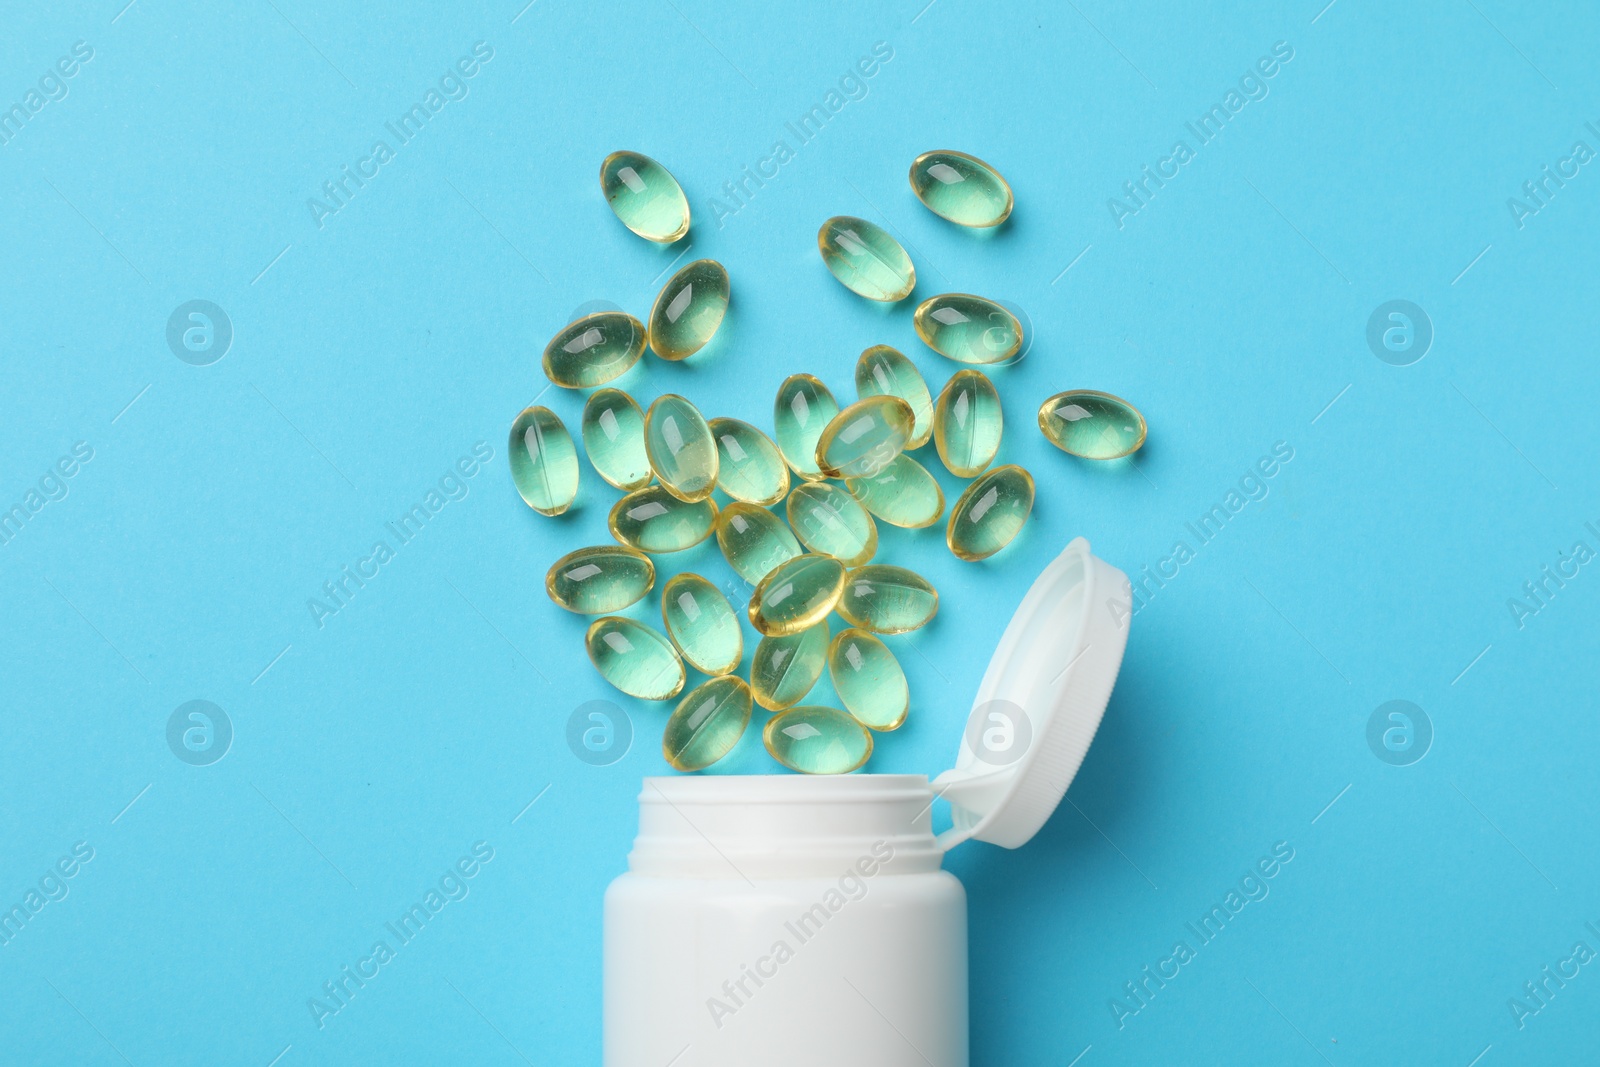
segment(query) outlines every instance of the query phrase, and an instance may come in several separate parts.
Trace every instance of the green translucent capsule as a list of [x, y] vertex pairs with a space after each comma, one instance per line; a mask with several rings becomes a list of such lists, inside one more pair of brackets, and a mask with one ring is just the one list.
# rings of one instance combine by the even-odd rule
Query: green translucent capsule
[[809, 693], [819, 679], [825, 665], [828, 644], [829, 628], [825, 619], [810, 628], [786, 636], [763, 637], [758, 643], [752, 659], [750, 682], [755, 701], [767, 710], [780, 711], [795, 705]]
[[681, 186], [666, 168], [647, 156], [632, 151], [617, 151], [606, 157], [600, 171], [601, 188], [611, 209], [630, 231], [653, 242], [666, 244], [678, 240], [687, 233], [690, 223], [690, 208]]
[[1024, 526], [1033, 506], [1035, 491], [1033, 479], [1026, 470], [1013, 464], [988, 470], [970, 484], [953, 507], [947, 527], [947, 545], [958, 558], [969, 561], [981, 560], [993, 555], [1012, 541]]
[[724, 675], [738, 667], [743, 652], [743, 638], [739, 619], [724, 595], [706, 579], [696, 574], [685, 572], [670, 579], [662, 591], [662, 612], [668, 636], [686, 661], [705, 675]]
[[927, 580], [910, 570], [892, 565], [870, 564], [850, 571], [846, 576], [836, 609], [851, 625], [882, 634], [897, 634], [917, 629], [931, 621], [938, 609], [938, 592]]
[[698, 351], [710, 341], [724, 319], [729, 303], [730, 288], [728, 274], [722, 265], [711, 259], [703, 259], [688, 264], [672, 276], [659, 293], [649, 317], [649, 345], [661, 358], [671, 361], [682, 360]]
[[859, 566], [872, 558], [878, 545], [877, 530], [872, 518], [858, 501], [844, 488], [830, 482], [806, 482], [796, 487], [786, 501], [786, 511], [789, 522], [802, 543], [813, 552], [835, 557], [847, 567]]
[[790, 483], [788, 467], [775, 444], [761, 431], [745, 422], [729, 418], [714, 418], [708, 423], [717, 447], [719, 461], [716, 486], [735, 500], [762, 506], [771, 506], [781, 500], [788, 491]]
[[749, 602], [748, 614], [755, 629], [765, 636], [783, 636], [807, 629], [825, 619], [839, 601], [845, 580], [846, 566], [834, 557], [817, 554], [805, 554], [780, 564], [762, 579]]
[[653, 402], [645, 415], [644, 438], [647, 457], [651, 469], [667, 492], [683, 501], [691, 503], [708, 499], [715, 488], [719, 467], [717, 446], [707, 422], [691, 402], [675, 394], [664, 394]]
[[774, 421], [776, 442], [790, 468], [804, 480], [819, 480], [825, 477], [816, 462], [816, 445], [826, 426], [840, 411], [830, 390], [819, 380], [810, 374], [795, 374], [785, 379], [778, 392], [774, 407]]
[[1039, 409], [1038, 424], [1045, 437], [1053, 444], [1070, 454], [1093, 460], [1110, 460], [1130, 455], [1143, 445], [1147, 432], [1146, 420], [1131, 404], [1111, 394], [1092, 390], [1076, 390], [1056, 394], [1045, 401]]
[[677, 770], [688, 772], [701, 770], [713, 764], [731, 752], [742, 736], [750, 720], [752, 701], [750, 687], [736, 675], [723, 675], [711, 679], [695, 688], [682, 699], [670, 717], [663, 733], [663, 754], [668, 763]]
[[685, 502], [671, 495], [662, 486], [653, 485], [629, 494], [615, 504], [608, 516], [609, 530], [619, 543], [647, 553], [665, 553], [686, 550], [706, 539], [716, 527], [718, 510], [714, 501], [707, 499], [692, 503]]
[[642, 355], [646, 344], [645, 327], [635, 317], [619, 311], [603, 311], [578, 318], [558, 332], [545, 347], [542, 361], [544, 372], [550, 381], [564, 388], [575, 389], [594, 388], [618, 377], [633, 367]]
[[637, 550], [620, 545], [601, 545], [578, 549], [562, 557], [547, 571], [546, 584], [547, 596], [558, 606], [575, 613], [593, 615], [617, 612], [638, 601], [652, 588], [655, 577], [654, 563]]
[[944, 496], [941, 486], [924, 467], [909, 455], [901, 454], [885, 469], [870, 477], [848, 479], [846, 485], [850, 493], [873, 515], [893, 525], [908, 528], [922, 528], [936, 523], [944, 512]]
[[576, 498], [579, 480], [577, 453], [570, 435], [559, 417], [546, 407], [530, 406], [522, 411], [514, 421], [509, 437], [508, 448], [509, 465], [515, 486], [524, 501], [538, 513], [553, 516], [565, 513]]
[[961, 152], [942, 150], [923, 153], [912, 164], [909, 175], [911, 187], [919, 200], [934, 213], [958, 225], [976, 228], [996, 227], [1010, 216], [1014, 204], [1012, 191], [1005, 179], [991, 166], [978, 158]]
[[1020, 322], [1002, 306], [984, 298], [967, 294], [951, 293], [933, 297], [923, 302], [915, 311], [913, 323], [916, 333], [930, 348], [952, 360], [970, 364], [990, 364], [1006, 362], [1018, 353], [1024, 333]]
[[791, 770], [809, 774], [840, 774], [852, 772], [867, 762], [873, 752], [873, 739], [870, 733], [849, 714], [834, 708], [818, 706], [803, 706], [790, 709], [770, 719], [763, 730], [764, 745], [771, 756]]
[[914, 416], [910, 407], [904, 400], [894, 396], [872, 396], [850, 405], [829, 421], [818, 440], [815, 450], [815, 460], [819, 470], [829, 477], [851, 477], [866, 476], [881, 470], [903, 451], [913, 432]]
[[686, 676], [682, 661], [667, 638], [646, 625], [625, 617], [608, 615], [591, 624], [586, 635], [586, 646], [589, 657], [602, 677], [622, 692], [645, 700], [667, 700], [681, 692]]
[[899, 351], [888, 345], [876, 345], [865, 350], [858, 360], [855, 370], [855, 384], [859, 396], [863, 398], [880, 395], [897, 396], [910, 406], [914, 419], [913, 429], [905, 447], [909, 449], [919, 448], [926, 444], [932, 433], [933, 402], [925, 380], [912, 362]]
[[849, 627], [834, 637], [828, 649], [827, 661], [832, 684], [845, 708], [864, 726], [876, 731], [893, 731], [905, 722], [909, 707], [909, 691], [905, 674], [893, 654], [879, 638], [863, 630]]
[[915, 271], [911, 260], [899, 243], [885, 231], [871, 222], [856, 217], [838, 216], [827, 220], [819, 230], [818, 245], [824, 263], [837, 280], [857, 294], [874, 301], [894, 302], [905, 298], [915, 288]]
[[978, 370], [962, 370], [953, 375], [941, 392], [935, 407], [934, 436], [937, 451], [948, 470], [958, 477], [973, 478], [992, 462], [999, 448], [1003, 431], [1003, 414], [998, 393], [990, 380]]
[[581, 434], [585, 450], [592, 465], [601, 478], [611, 485], [626, 492], [645, 487], [652, 478], [644, 443], [644, 414], [632, 397], [619, 389], [599, 389], [588, 398], [583, 411]]
[[716, 536], [719, 547], [732, 568], [747, 582], [755, 586], [777, 566], [803, 554], [803, 550], [788, 526], [767, 508], [735, 501], [723, 509], [716, 523]]

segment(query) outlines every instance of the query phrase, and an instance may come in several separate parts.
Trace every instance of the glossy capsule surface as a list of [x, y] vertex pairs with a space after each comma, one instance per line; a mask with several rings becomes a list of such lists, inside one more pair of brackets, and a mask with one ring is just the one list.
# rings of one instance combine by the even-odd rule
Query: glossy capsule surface
[[795, 374], [785, 379], [781, 385], [774, 403], [774, 421], [776, 442], [785, 460], [796, 474], [806, 480], [818, 480], [826, 477], [816, 463], [816, 445], [828, 423], [839, 413], [837, 402], [825, 384], [810, 374]]
[[966, 364], [987, 364], [1002, 363], [1016, 356], [1021, 347], [1023, 332], [1020, 322], [1007, 309], [992, 301], [968, 294], [952, 293], [933, 297], [920, 304], [913, 317], [914, 330], [926, 345], [948, 358]]
[[881, 470], [903, 451], [913, 432], [914, 416], [909, 405], [897, 396], [872, 396], [852, 404], [837, 414], [824, 428], [815, 448], [815, 461], [819, 470], [829, 477], [839, 478], [865, 476]]
[[827, 656], [830, 679], [844, 707], [864, 726], [876, 731], [892, 731], [904, 724], [909, 708], [909, 690], [905, 675], [896, 658], [882, 640], [869, 632], [852, 627], [841, 631], [830, 643]]
[[508, 439], [508, 461], [513, 481], [522, 499], [537, 512], [551, 517], [568, 511], [575, 499], [580, 481], [576, 448], [565, 426], [556, 414], [541, 405], [524, 408], [514, 421]]
[[644, 446], [644, 414], [633, 398], [621, 390], [606, 388], [595, 391], [585, 404], [581, 426], [581, 434], [585, 451], [596, 472], [609, 484], [626, 492], [644, 487], [653, 478]]
[[763, 637], [758, 643], [752, 658], [750, 681], [754, 700], [767, 710], [780, 711], [796, 705], [812, 690], [824, 670], [829, 643], [829, 628], [826, 619], [811, 627], [790, 635]]
[[944, 495], [939, 483], [924, 467], [909, 455], [902, 453], [885, 469], [871, 477], [847, 479], [847, 489], [869, 513], [892, 525], [907, 528], [920, 528], [932, 525], [942, 517], [944, 510]]
[[840, 561], [830, 556], [815, 554], [806, 554], [780, 564], [764, 577], [757, 586], [748, 605], [749, 618], [757, 631], [766, 636], [782, 636], [810, 628], [825, 619], [839, 601], [844, 584], [846, 569]]
[[642, 355], [646, 344], [645, 327], [635, 317], [619, 311], [601, 311], [575, 320], [558, 332], [545, 347], [542, 360], [543, 370], [550, 381], [559, 386], [571, 389], [593, 388], [617, 378], [633, 367]]
[[733, 502], [723, 509], [716, 522], [716, 535], [719, 548], [730, 565], [740, 577], [753, 586], [757, 584], [777, 565], [802, 555], [804, 551], [791, 530], [778, 516], [766, 508], [742, 502]]
[[734, 675], [723, 675], [711, 679], [695, 688], [682, 699], [670, 717], [663, 733], [663, 756], [675, 769], [688, 772], [704, 769], [727, 755], [737, 745], [749, 722], [752, 705], [750, 689], [744, 680]]
[[674, 361], [685, 359], [709, 343], [724, 319], [729, 304], [730, 290], [728, 274], [721, 264], [711, 259], [703, 259], [688, 264], [673, 275], [662, 288], [652, 308], [648, 322], [650, 348], [663, 359]]
[[667, 553], [685, 550], [705, 540], [715, 530], [718, 514], [716, 503], [709, 499], [689, 504], [671, 495], [662, 486], [653, 485], [629, 494], [615, 504], [608, 516], [608, 525], [611, 533], [620, 543], [647, 553]]
[[655, 565], [645, 554], [623, 545], [600, 545], [578, 549], [560, 558], [547, 572], [545, 587], [550, 600], [566, 610], [576, 613], [594, 615], [615, 613], [642, 599], [654, 585]]
[[763, 731], [763, 742], [769, 754], [789, 769], [806, 774], [840, 774], [852, 772], [865, 764], [872, 754], [874, 738], [851, 714], [834, 708], [819, 706], [800, 706], [776, 715], [768, 721]]
[[973, 478], [992, 462], [999, 448], [1003, 432], [1003, 414], [998, 393], [990, 380], [979, 371], [969, 369], [956, 372], [942, 390], [935, 407], [934, 438], [938, 454], [948, 470], [958, 477]]
[[672, 644], [661, 634], [640, 622], [622, 616], [606, 616], [591, 624], [586, 635], [586, 649], [591, 660], [602, 677], [622, 692], [645, 700], [666, 700], [678, 694], [686, 681], [684, 667]]
[[836, 557], [847, 567], [859, 566], [872, 558], [878, 545], [878, 534], [871, 515], [847, 490], [832, 482], [805, 482], [791, 492], [785, 505], [789, 523], [802, 543], [812, 552]]
[[1130, 455], [1144, 444], [1148, 426], [1139, 411], [1126, 401], [1111, 394], [1092, 390], [1076, 390], [1056, 394], [1045, 401], [1038, 411], [1038, 425], [1048, 441], [1070, 454], [1093, 460], [1110, 460]]
[[938, 593], [931, 583], [913, 571], [892, 565], [870, 564], [850, 571], [846, 576], [835, 610], [854, 626], [882, 634], [904, 633], [925, 626], [938, 612]]
[[900, 397], [911, 408], [914, 419], [912, 433], [905, 445], [906, 449], [916, 449], [926, 444], [932, 433], [933, 402], [926, 381], [913, 363], [897, 349], [887, 345], [877, 345], [864, 350], [855, 367], [855, 385], [860, 398], [883, 395]]
[[930, 211], [952, 222], [966, 227], [985, 228], [996, 226], [1005, 221], [1012, 212], [1014, 201], [1010, 186], [995, 168], [975, 156], [951, 150], [937, 150], [917, 156], [910, 169], [909, 180], [915, 194]]
[[969, 561], [981, 560], [993, 555], [1011, 542], [1025, 525], [1034, 502], [1035, 489], [1032, 477], [1020, 466], [1008, 465], [991, 469], [972, 482], [953, 506], [947, 527], [947, 545], [958, 558]]
[[718, 449], [708, 424], [696, 407], [684, 397], [674, 394], [663, 394], [652, 403], [645, 415], [644, 436], [646, 454], [651, 470], [667, 492], [681, 500], [692, 503], [709, 498], [715, 487], [719, 468]]
[[666, 168], [648, 156], [633, 151], [617, 151], [606, 157], [600, 170], [600, 184], [609, 206], [626, 227], [634, 233], [656, 243], [671, 243], [686, 235], [690, 225], [690, 208], [681, 186]]
[[908, 296], [915, 287], [915, 270], [909, 257], [895, 239], [877, 225], [857, 217], [837, 216], [827, 220], [818, 231], [818, 246], [824, 263], [837, 280], [857, 294], [874, 301], [895, 302]]
[[725, 596], [707, 579], [690, 571], [670, 578], [662, 592], [663, 620], [669, 637], [684, 659], [697, 670], [708, 675], [726, 674], [736, 669], [743, 655], [743, 638], [739, 619]]
[[760, 430], [740, 420], [728, 418], [714, 418], [708, 423], [718, 451], [717, 487], [735, 500], [762, 506], [770, 506], [783, 499], [790, 486], [788, 467], [776, 445]]

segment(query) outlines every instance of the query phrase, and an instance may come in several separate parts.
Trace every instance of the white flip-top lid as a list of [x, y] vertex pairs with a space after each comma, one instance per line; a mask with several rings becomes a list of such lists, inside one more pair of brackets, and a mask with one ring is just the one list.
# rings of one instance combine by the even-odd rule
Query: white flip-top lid
[[1087, 541], [1079, 536], [1046, 567], [1024, 597], [994, 652], [972, 707], [955, 766], [934, 779], [935, 792], [950, 803], [953, 826], [938, 837], [945, 850], [972, 837], [1013, 849], [1029, 841], [1054, 812], [1084, 758], [1105, 710], [1122, 661], [1131, 614], [1130, 585], [1124, 573], [1092, 555]]

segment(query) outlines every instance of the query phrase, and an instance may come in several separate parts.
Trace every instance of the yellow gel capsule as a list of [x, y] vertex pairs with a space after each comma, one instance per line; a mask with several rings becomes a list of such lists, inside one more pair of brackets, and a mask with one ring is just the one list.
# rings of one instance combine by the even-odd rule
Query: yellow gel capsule
[[958, 362], [973, 364], [991, 364], [1005, 362], [1017, 354], [1021, 347], [1023, 332], [1020, 322], [1002, 306], [984, 298], [967, 294], [952, 293], [931, 297], [917, 308], [913, 318], [914, 329], [923, 342], [940, 354]]
[[591, 624], [586, 635], [586, 646], [589, 657], [602, 677], [622, 692], [645, 700], [666, 700], [678, 694], [685, 683], [685, 670], [677, 653], [667, 639], [646, 625], [625, 617], [608, 615]]
[[641, 488], [650, 482], [652, 475], [644, 445], [644, 414], [632, 397], [619, 389], [599, 389], [588, 398], [582, 415], [581, 436], [590, 462], [602, 479], [611, 485], [626, 492]]
[[708, 675], [728, 674], [738, 666], [743, 654], [743, 638], [739, 620], [729, 602], [716, 587], [700, 575], [684, 572], [670, 579], [662, 591], [662, 612], [667, 633], [682, 656], [691, 666]]
[[948, 470], [958, 477], [973, 478], [992, 462], [999, 448], [1003, 431], [1003, 414], [998, 393], [988, 378], [977, 370], [963, 370], [954, 374], [941, 392], [935, 407], [934, 436], [937, 451]]
[[952, 509], [947, 527], [947, 545], [958, 558], [969, 561], [981, 560], [993, 555], [1011, 542], [1024, 526], [1033, 506], [1035, 491], [1033, 479], [1026, 470], [1013, 464], [988, 470], [969, 485]]
[[553, 516], [565, 513], [576, 498], [579, 474], [576, 450], [570, 435], [557, 415], [543, 406], [531, 406], [523, 410], [514, 421], [509, 437], [508, 448], [509, 467], [517, 490], [526, 503], [541, 514]]
[[558, 332], [545, 347], [542, 361], [544, 372], [550, 381], [564, 388], [575, 389], [594, 388], [618, 377], [633, 367], [642, 355], [646, 344], [646, 332], [639, 320], [623, 312], [603, 311], [578, 318]]
[[919, 463], [907, 454], [901, 454], [884, 470], [870, 477], [848, 479], [846, 483], [849, 492], [873, 515], [892, 525], [908, 528], [922, 528], [936, 523], [943, 514], [944, 500], [942, 488], [930, 473]]
[[717, 446], [707, 422], [691, 402], [675, 394], [663, 394], [652, 403], [645, 416], [644, 435], [646, 454], [651, 469], [667, 491], [681, 500], [692, 503], [709, 498], [715, 488], [719, 467]]
[[714, 418], [708, 423], [716, 444], [719, 458], [716, 486], [735, 500], [762, 506], [774, 505], [788, 492], [790, 481], [788, 468], [776, 445], [760, 430], [742, 421], [729, 418]]
[[642, 599], [653, 586], [655, 575], [654, 563], [637, 550], [620, 545], [601, 545], [578, 549], [562, 557], [547, 571], [546, 584], [547, 596], [557, 605], [573, 613], [594, 615], [614, 613]]
[[839, 216], [827, 219], [818, 232], [818, 245], [824, 263], [837, 280], [857, 294], [874, 301], [894, 302], [905, 298], [915, 288], [915, 271], [911, 260], [899, 243], [885, 231], [871, 222], [856, 217]]
[[805, 480], [820, 480], [825, 476], [816, 463], [816, 445], [825, 428], [840, 410], [831, 392], [820, 380], [809, 374], [795, 374], [784, 380], [779, 389], [774, 406], [774, 421], [776, 441], [785, 460], [793, 471]]
[[1012, 191], [1005, 179], [994, 168], [977, 157], [956, 151], [940, 150], [921, 154], [912, 164], [909, 175], [910, 184], [917, 198], [934, 213], [958, 225], [976, 228], [996, 227], [1010, 216], [1014, 203]]
[[933, 402], [925, 380], [912, 362], [899, 351], [888, 345], [876, 345], [865, 350], [858, 360], [855, 370], [855, 385], [860, 398], [880, 395], [897, 396], [910, 406], [914, 419], [911, 435], [905, 445], [906, 449], [916, 449], [926, 444], [932, 433]]
[[653, 485], [629, 494], [615, 504], [607, 518], [611, 534], [622, 544], [647, 553], [664, 553], [681, 551], [692, 547], [709, 537], [716, 525], [718, 512], [715, 502], [710, 499], [689, 503], [674, 497], [661, 486]]
[[938, 592], [927, 580], [910, 570], [892, 565], [870, 564], [850, 571], [847, 575], [835, 608], [851, 625], [882, 634], [897, 634], [917, 629], [931, 621], [938, 609]]
[[1043, 434], [1050, 442], [1069, 454], [1095, 460], [1117, 459], [1132, 454], [1143, 445], [1147, 432], [1146, 420], [1130, 403], [1111, 394], [1092, 390], [1076, 390], [1056, 394], [1045, 401], [1039, 409], [1038, 423]]
[[905, 722], [909, 707], [909, 690], [905, 675], [894, 655], [879, 638], [864, 630], [847, 628], [834, 637], [829, 647], [827, 659], [830, 677], [835, 690], [844, 706], [862, 725], [876, 731], [893, 731]]
[[630, 151], [617, 151], [606, 157], [600, 170], [600, 184], [609, 206], [626, 227], [634, 233], [656, 243], [671, 243], [686, 235], [690, 225], [690, 208], [681, 186], [666, 168], [648, 156]]
[[690, 263], [673, 275], [663, 287], [654, 303], [648, 322], [650, 348], [662, 358], [671, 361], [682, 360], [698, 351], [710, 341], [723, 321], [728, 307], [730, 290], [728, 274], [721, 264], [708, 258]]
[[771, 756], [791, 770], [809, 774], [840, 774], [852, 772], [865, 764], [872, 754], [873, 742], [871, 734], [849, 714], [834, 708], [818, 706], [803, 706], [790, 709], [770, 719], [763, 730], [764, 745]]
[[828, 477], [852, 477], [867, 476], [882, 470], [904, 450], [914, 428], [914, 416], [910, 407], [904, 400], [894, 396], [872, 396], [850, 405], [833, 418], [825, 427], [815, 447], [815, 461], [818, 468]]
[[803, 554], [803, 550], [788, 526], [767, 508], [735, 501], [723, 509], [716, 522], [716, 537], [720, 549], [732, 568], [748, 583], [755, 586], [778, 565]]
[[795, 488], [786, 501], [787, 519], [802, 543], [813, 552], [836, 557], [847, 567], [859, 566], [872, 558], [878, 545], [878, 535], [872, 518], [857, 500], [844, 488], [830, 482], [806, 482]]
[[778, 712], [795, 705], [809, 693], [820, 677], [825, 665], [829, 634], [828, 621], [824, 620], [809, 628], [786, 636], [763, 637], [758, 643], [752, 659], [750, 681], [754, 699], [763, 708]]
[[682, 699], [670, 717], [663, 733], [663, 754], [668, 763], [679, 771], [693, 772], [712, 765], [734, 749], [749, 723], [752, 705], [750, 689], [744, 680], [734, 675], [723, 675], [711, 679], [695, 688]]
[[806, 554], [780, 564], [762, 579], [749, 602], [748, 614], [755, 629], [766, 636], [782, 636], [812, 627], [824, 619], [839, 601], [845, 578], [846, 567], [834, 557], [817, 554]]

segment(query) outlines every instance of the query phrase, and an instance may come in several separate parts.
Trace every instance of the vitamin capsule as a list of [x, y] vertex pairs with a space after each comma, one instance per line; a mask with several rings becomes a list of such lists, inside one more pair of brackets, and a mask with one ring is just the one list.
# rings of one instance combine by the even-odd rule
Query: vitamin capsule
[[855, 370], [855, 384], [859, 396], [863, 398], [879, 395], [897, 396], [910, 406], [914, 417], [913, 429], [905, 448], [914, 449], [924, 446], [931, 436], [933, 408], [930, 392], [923, 377], [912, 362], [896, 349], [887, 345], [877, 345], [865, 350], [858, 360]]
[[993, 459], [999, 448], [1003, 430], [1003, 414], [998, 393], [988, 378], [977, 370], [962, 370], [953, 375], [940, 394], [935, 408], [934, 437], [937, 451], [948, 470], [957, 477], [970, 478], [981, 472]]
[[819, 470], [829, 477], [853, 477], [869, 475], [881, 470], [903, 451], [913, 431], [914, 418], [910, 405], [896, 396], [874, 396], [851, 404], [832, 419], [823, 430], [815, 448], [815, 460]]
[[847, 567], [859, 566], [872, 558], [877, 548], [878, 536], [872, 517], [846, 489], [830, 482], [805, 482], [795, 488], [785, 504], [788, 520], [801, 542], [812, 552], [835, 557]]
[[717, 487], [735, 500], [762, 506], [770, 506], [781, 500], [788, 491], [790, 483], [788, 468], [779, 450], [765, 434], [750, 424], [732, 418], [715, 418], [708, 422], [719, 453]]
[[632, 151], [617, 151], [606, 157], [600, 170], [600, 184], [609, 206], [628, 229], [647, 240], [664, 244], [676, 241], [687, 233], [690, 223], [690, 208], [681, 186], [665, 167], [647, 156]]
[[816, 464], [816, 445], [824, 429], [839, 411], [836, 401], [826, 385], [810, 374], [795, 374], [784, 380], [779, 389], [774, 406], [774, 421], [776, 442], [790, 468], [804, 480], [818, 480], [825, 477]]
[[650, 482], [652, 475], [644, 445], [644, 414], [632, 397], [619, 389], [599, 389], [589, 397], [583, 412], [581, 434], [585, 450], [592, 465], [604, 481], [625, 492], [641, 488]]
[[751, 664], [750, 681], [754, 700], [767, 710], [780, 711], [796, 705], [814, 687], [824, 668], [828, 646], [829, 627], [825, 619], [812, 627], [790, 635], [763, 638], [758, 642]]
[[873, 751], [873, 739], [870, 733], [849, 714], [834, 708], [818, 706], [804, 706], [791, 709], [769, 719], [763, 731], [764, 746], [773, 758], [792, 770], [809, 774], [840, 774], [852, 772], [865, 764]]
[[827, 659], [830, 677], [835, 690], [844, 706], [862, 725], [876, 731], [893, 731], [904, 723], [909, 707], [909, 690], [903, 670], [885, 643], [872, 634], [856, 628], [847, 628], [834, 637], [829, 647]]
[[933, 213], [959, 225], [977, 228], [996, 227], [1008, 218], [1013, 208], [1013, 194], [1007, 182], [994, 168], [976, 157], [956, 151], [943, 150], [923, 153], [912, 164], [908, 178], [915, 194]]
[[685, 683], [685, 671], [681, 660], [670, 642], [658, 632], [635, 620], [619, 616], [606, 616], [591, 624], [586, 635], [586, 646], [589, 657], [602, 677], [622, 692], [645, 700], [666, 700], [678, 694]]
[[686, 661], [705, 675], [722, 675], [731, 672], [739, 665], [743, 651], [743, 638], [739, 620], [729, 602], [717, 588], [700, 575], [687, 572], [674, 576], [665, 586], [662, 593], [663, 618], [668, 636]]
[[716, 523], [716, 536], [719, 547], [732, 568], [748, 583], [755, 586], [776, 566], [803, 554], [803, 550], [788, 526], [772, 512], [766, 508], [742, 502], [733, 502], [723, 509]]
[[1089, 459], [1106, 460], [1124, 457], [1138, 450], [1145, 441], [1147, 430], [1145, 419], [1131, 404], [1111, 394], [1092, 390], [1076, 390], [1056, 394], [1045, 401], [1039, 409], [1038, 424], [1045, 437], [1064, 452]]
[[1007, 465], [989, 470], [972, 482], [962, 494], [952, 509], [947, 527], [947, 545], [959, 559], [974, 561], [988, 558], [1009, 544], [1024, 526], [1033, 505], [1035, 493], [1034, 482], [1028, 472], [1019, 466]]
[[873, 515], [893, 525], [908, 528], [919, 528], [932, 525], [943, 515], [944, 497], [940, 485], [923, 466], [907, 454], [901, 454], [884, 470], [868, 478], [850, 478], [846, 483], [849, 492]]
[[649, 343], [652, 350], [663, 359], [676, 362], [694, 354], [709, 342], [723, 321], [729, 302], [729, 279], [726, 270], [714, 260], [703, 259], [688, 264], [672, 276], [659, 293], [649, 317]]
[[737, 675], [723, 675], [711, 679], [695, 688], [682, 699], [670, 717], [663, 733], [663, 754], [669, 764], [679, 771], [698, 771], [713, 764], [728, 754], [737, 744], [749, 722], [752, 704], [750, 687]]
[[622, 544], [650, 554], [681, 551], [692, 547], [709, 537], [716, 525], [718, 512], [715, 502], [709, 499], [693, 503], [687, 503], [671, 495], [662, 486], [653, 485], [629, 494], [615, 504], [607, 518], [611, 534]]
[[904, 633], [927, 624], [938, 611], [938, 595], [936, 589], [921, 576], [907, 569], [890, 565], [870, 564], [850, 571], [846, 576], [836, 609], [851, 625], [882, 634]]
[[578, 318], [558, 332], [545, 347], [542, 362], [544, 373], [551, 382], [564, 388], [579, 389], [596, 387], [614, 379], [631, 369], [643, 354], [646, 342], [645, 327], [635, 317], [619, 311], [603, 311]]
[[856, 217], [838, 216], [827, 220], [819, 230], [818, 245], [824, 263], [837, 280], [857, 294], [874, 301], [895, 302], [909, 295], [915, 287], [915, 271], [911, 260], [899, 243], [885, 231], [871, 222]]
[[930, 348], [952, 360], [970, 364], [995, 364], [1011, 359], [1020, 350], [1023, 334], [1021, 323], [1002, 306], [984, 298], [967, 294], [952, 293], [931, 297], [918, 307], [912, 320], [916, 333]]
[[546, 586], [547, 596], [557, 605], [574, 613], [594, 615], [614, 613], [640, 600], [653, 586], [655, 575], [654, 562], [637, 550], [620, 545], [601, 545], [578, 549], [562, 557], [547, 571]]
[[650, 468], [668, 492], [683, 501], [692, 503], [709, 498], [714, 490], [719, 468], [717, 447], [708, 424], [691, 402], [675, 394], [663, 394], [652, 403], [645, 416], [644, 430], [645, 448]]
[[845, 567], [839, 560], [827, 555], [805, 554], [780, 564], [762, 579], [749, 602], [748, 615], [756, 630], [766, 636], [782, 636], [812, 627], [824, 619], [839, 601], [845, 578]]
[[565, 513], [575, 499], [580, 478], [575, 446], [562, 421], [550, 410], [541, 406], [532, 406], [523, 410], [514, 421], [509, 437], [508, 448], [509, 465], [515, 486], [524, 501], [541, 514], [553, 516]]

